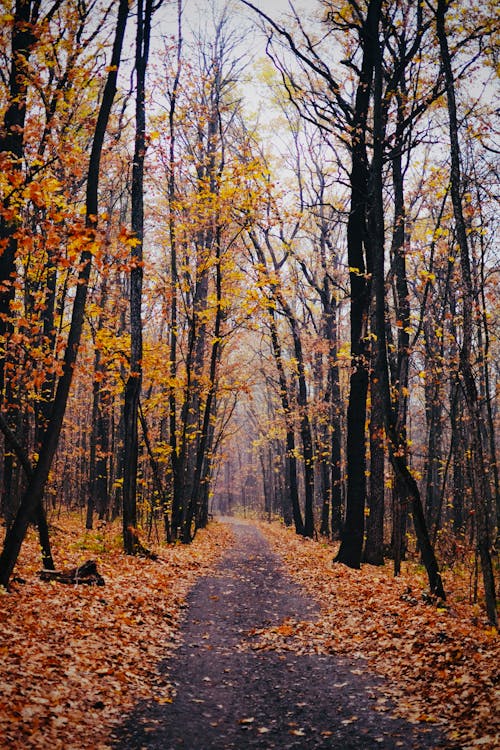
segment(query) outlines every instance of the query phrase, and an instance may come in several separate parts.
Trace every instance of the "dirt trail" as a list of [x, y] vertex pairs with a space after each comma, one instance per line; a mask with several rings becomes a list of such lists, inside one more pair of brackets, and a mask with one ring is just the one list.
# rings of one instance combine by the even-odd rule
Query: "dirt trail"
[[421, 750], [445, 746], [435, 729], [424, 725], [415, 726], [374, 710], [379, 679], [369, 673], [359, 674], [360, 663], [328, 656], [241, 650], [249, 641], [248, 633], [253, 629], [281, 623], [285, 618], [312, 619], [318, 610], [284, 573], [280, 563], [259, 531], [250, 524], [234, 522], [235, 546], [226, 554], [215, 575], [200, 580], [190, 595], [182, 633], [182, 644], [166, 665], [178, 693], [172, 704], [140, 704], [115, 734], [117, 749], [212, 750], [259, 748], [263, 750], [313, 749], [356, 750], [388, 749]]

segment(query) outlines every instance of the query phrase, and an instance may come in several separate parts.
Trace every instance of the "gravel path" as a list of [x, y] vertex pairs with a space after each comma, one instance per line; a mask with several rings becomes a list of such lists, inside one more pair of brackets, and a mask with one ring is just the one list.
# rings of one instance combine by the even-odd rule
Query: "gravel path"
[[312, 749], [357, 750], [388, 749], [421, 750], [442, 747], [436, 729], [423, 725], [415, 726], [374, 710], [379, 680], [370, 673], [359, 674], [361, 663], [330, 656], [240, 650], [252, 629], [279, 624], [286, 618], [303, 619], [314, 618], [317, 609], [285, 574], [278, 558], [274, 555], [260, 532], [250, 524], [234, 522], [235, 546], [226, 554], [215, 575], [200, 580], [190, 595], [182, 632], [183, 642], [166, 666], [178, 693], [171, 705], [140, 703], [115, 734], [117, 749], [214, 750], [257, 748], [264, 750]]

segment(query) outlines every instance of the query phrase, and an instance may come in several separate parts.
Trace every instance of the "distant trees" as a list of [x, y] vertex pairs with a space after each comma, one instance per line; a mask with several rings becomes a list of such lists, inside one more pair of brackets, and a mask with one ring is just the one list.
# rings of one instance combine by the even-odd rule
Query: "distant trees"
[[450, 191], [455, 227], [456, 241], [460, 256], [462, 303], [462, 339], [459, 353], [458, 372], [460, 383], [469, 416], [470, 431], [469, 450], [476, 469], [475, 508], [477, 515], [477, 540], [485, 589], [487, 612], [491, 622], [497, 624], [496, 594], [491, 555], [491, 535], [490, 522], [493, 485], [490, 477], [490, 461], [487, 456], [489, 450], [485, 444], [486, 427], [484, 410], [480, 405], [480, 399], [473, 366], [473, 341], [475, 333], [474, 309], [477, 305], [477, 292], [473, 283], [470, 251], [464, 212], [463, 186], [461, 173], [457, 110], [454, 77], [447, 33], [446, 17], [448, 6], [445, 0], [438, 0], [436, 15], [436, 29], [444, 72], [447, 108], [448, 112], [450, 149]]
[[[477, 430], [466, 437], [458, 427], [467, 414], [462, 410], [475, 400], [474, 391], [483, 380], [473, 361], [485, 362], [480, 343], [484, 338], [477, 313], [472, 334], [467, 300], [479, 300], [478, 287], [472, 288], [466, 230], [454, 242], [450, 208], [456, 221], [466, 188], [460, 177], [449, 182], [456, 187], [439, 194], [431, 210], [437, 222], [427, 253], [421, 233], [429, 216], [421, 210], [437, 142], [444, 136], [436, 112], [442, 112], [442, 102], [453, 100], [449, 90], [479, 61], [488, 66], [488, 37], [491, 27], [487, 13], [465, 21], [465, 9], [455, 3], [455, 24], [444, 31], [442, 21], [449, 4], [407, 6], [405, 2], [389, 4], [376, 0], [364, 4], [323, 2], [321, 19], [307, 31], [304, 19], [291, 15], [285, 25], [257, 10], [269, 35], [268, 52], [280, 74], [290, 101], [300, 116], [331, 136], [331, 159], [337, 158], [339, 150], [349, 158], [350, 211], [345, 233], [350, 281], [350, 341], [351, 367], [345, 445], [347, 496], [341, 546], [336, 560], [358, 567], [363, 553], [368, 562], [382, 563], [385, 551], [384, 516], [388, 509], [383, 495], [387, 478], [386, 457], [391, 460], [394, 476], [389, 482], [393, 495], [391, 540], [396, 572], [405, 553], [406, 512], [410, 503], [415, 532], [433, 593], [444, 595], [429, 528], [435, 533], [449, 516], [444, 507], [451, 456], [456, 458], [454, 477], [460, 482], [459, 453], [480, 451], [478, 435], [485, 423], [486, 410], [474, 417]], [[416, 369], [425, 387], [428, 439], [424, 464], [417, 470], [411, 448], [417, 433], [414, 416], [418, 404], [410, 385]], [[475, 513], [492, 523], [492, 492], [496, 492], [495, 471], [480, 469], [481, 460], [470, 463], [468, 476], [477, 490]], [[450, 250], [444, 307], [436, 319], [428, 316], [437, 278], [436, 251], [444, 234], [457, 249]], [[485, 532], [479, 521], [476, 535], [488, 599], [494, 593]], [[443, 410], [445, 361], [456, 362], [456, 382], [451, 370], [451, 423], [446, 420]], [[454, 357], [446, 359], [443, 313], [457, 345]], [[458, 135], [450, 130], [450, 169], [457, 174]], [[460, 257], [459, 297], [449, 285], [456, 255]], [[421, 158], [425, 167], [419, 178], [414, 165]], [[483, 390], [484, 405], [491, 403], [492, 391]], [[489, 618], [495, 622], [495, 604], [488, 605]], [[441, 50], [442, 65], [436, 65], [436, 48]], [[419, 486], [420, 471], [425, 472], [427, 483]], [[426, 350], [425, 359], [420, 359], [420, 341]], [[488, 455], [496, 466], [491, 440]], [[426, 487], [425, 508], [421, 498], [421, 487]], [[446, 63], [446, 44], [453, 48]], [[365, 513], [369, 512], [365, 541]], [[408, 420], [413, 422], [410, 437]]]
[[[46, 513], [61, 504], [84, 510], [86, 524], [122, 515], [125, 552], [143, 553], [143, 531], [188, 543], [216, 507], [249, 509], [258, 502], [308, 537], [319, 531], [341, 541], [337, 559], [353, 567], [393, 558], [396, 575], [406, 554], [418, 547], [434, 594], [444, 596], [435, 549], [452, 555], [478, 552], [491, 622], [496, 615], [493, 546], [500, 510], [497, 452], [498, 308], [495, 292], [495, 153], [487, 90], [494, 60], [492, 13], [460, 2], [409, 3], [405, 0], [334, 3], [318, 0], [316, 18], [289, 14], [285, 25], [261, 12], [273, 68], [260, 67], [268, 105], [259, 123], [245, 104], [245, 49], [227, 8], [198, 34], [190, 28], [182, 1], [161, 5], [139, 0], [132, 7], [135, 59], [128, 61], [120, 50], [128, 14], [127, 4], [14, 1], [0, 30], [1, 75], [0, 344], [1, 509], [7, 532], [0, 568], [7, 584], [28, 524], [37, 519], [44, 565], [53, 567]], [[172, 32], [150, 41], [153, 10], [161, 31], [168, 20]]]
[[241, 217], [253, 211], [253, 189], [248, 191], [248, 175], [253, 168], [252, 162], [247, 164], [245, 138], [239, 135], [240, 102], [234, 93], [240, 65], [235, 54], [236, 38], [224, 13], [215, 23], [213, 38], [200, 38], [198, 45], [197, 71], [184, 59], [179, 25], [178, 40], [166, 60], [164, 72], [165, 106], [158, 116], [159, 141], [155, 157], [155, 187], [165, 202], [168, 216], [167, 233], [162, 237], [163, 253], [155, 261], [161, 278], [169, 280], [161, 290], [163, 308], [169, 311], [169, 329], [166, 356], [169, 363], [168, 382], [153, 389], [164, 388], [168, 402], [163, 429], [168, 447], [165, 456], [167, 499], [164, 509], [170, 538], [190, 542], [197, 528], [207, 523], [211, 480], [215, 469], [215, 454], [225, 419], [226, 399], [232, 387], [221, 366], [224, 351], [242, 313], [235, 308], [242, 280], [238, 267], [238, 256], [241, 251]]

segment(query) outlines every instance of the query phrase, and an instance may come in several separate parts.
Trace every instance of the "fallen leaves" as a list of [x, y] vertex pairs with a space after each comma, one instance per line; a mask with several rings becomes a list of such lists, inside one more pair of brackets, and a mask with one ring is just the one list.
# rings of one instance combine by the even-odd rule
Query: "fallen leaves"
[[[179, 621], [187, 593], [197, 578], [208, 573], [232, 539], [224, 525], [214, 524], [198, 534], [193, 545], [158, 548], [159, 561], [124, 556], [116, 546], [116, 529], [105, 529], [92, 554], [105, 581], [105, 587], [64, 586], [38, 580], [39, 553], [34, 533], [24, 547], [12, 593], [0, 596], [0, 732], [2, 748], [110, 749], [113, 726], [140, 699], [171, 703], [176, 691], [157, 666], [177, 642]], [[455, 598], [450, 585], [448, 607], [433, 607], [422, 602], [414, 574], [393, 579], [389, 570], [364, 566], [360, 572], [332, 563], [332, 546], [300, 538], [281, 527], [262, 525], [261, 529], [284, 560], [290, 573], [322, 607], [316, 621], [284, 621], [272, 628], [254, 630], [247, 636], [250, 648], [339, 654], [352, 659], [352, 675], [362, 675], [368, 667], [386, 678], [373, 709], [382, 713], [393, 711], [414, 724], [438, 724], [460, 750], [491, 749], [499, 746], [499, 641], [495, 630], [478, 621], [476, 610]], [[60, 568], [81, 564], [95, 540], [90, 535], [82, 540], [82, 531], [74, 519], [59, 519], [54, 542]], [[239, 726], [266, 735], [269, 727], [258, 727], [252, 716], [243, 716]], [[302, 726], [289, 724], [292, 735], [301, 736]], [[334, 688], [343, 689], [345, 682], [333, 682]], [[342, 720], [355, 724], [355, 715]]]
[[[2, 748], [23, 748], [79, 750], [84, 746], [102, 750], [111, 747], [111, 728], [138, 699], [169, 703], [175, 690], [157, 666], [178, 641], [178, 626], [186, 595], [198, 577], [207, 574], [231, 541], [229, 529], [212, 523], [209, 529], [198, 533], [192, 545], [159, 546], [155, 551], [160, 557], [157, 561], [125, 556], [116, 545], [117, 528], [109, 528], [97, 560], [98, 569], [105, 579], [105, 587], [83, 587], [41, 582], [37, 574], [40, 564], [35, 534], [30, 532], [16, 570], [16, 578], [26, 583], [13, 582], [12, 593], [1, 596], [0, 623], [0, 732]], [[87, 532], [84, 542], [79, 519], [59, 518], [53, 545], [62, 567], [76, 565], [84, 560], [93, 536]]]
[[413, 573], [393, 579], [390, 569], [365, 566], [359, 571], [332, 564], [333, 548], [329, 545], [302, 538], [278, 525], [260, 524], [260, 528], [275, 549], [282, 557], [290, 574], [321, 605], [321, 613], [314, 622], [288, 620], [273, 628], [259, 629], [250, 634], [250, 647], [256, 650], [267, 649], [305, 653], [332, 653], [359, 659], [364, 668], [350, 670], [355, 674], [363, 674], [365, 665], [386, 678], [382, 688], [384, 695], [376, 704], [375, 710], [387, 711], [386, 698], [396, 714], [413, 723], [439, 723], [456, 746], [464, 750], [477, 747], [494, 748], [500, 746], [500, 646], [497, 631], [478, 619], [474, 608], [453, 596], [453, 585], [448, 585], [449, 600], [446, 607], [436, 607], [423, 602]]

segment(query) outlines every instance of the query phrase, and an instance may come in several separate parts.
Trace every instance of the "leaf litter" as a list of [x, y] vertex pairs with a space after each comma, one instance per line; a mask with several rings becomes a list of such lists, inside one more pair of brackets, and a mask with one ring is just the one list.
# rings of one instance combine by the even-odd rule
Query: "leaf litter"
[[74, 586], [39, 581], [40, 556], [34, 531], [30, 531], [21, 553], [10, 593], [0, 593], [0, 742], [1, 748], [49, 748], [56, 750], [79, 750], [83, 747], [104, 750], [111, 747], [113, 728], [138, 700], [154, 700], [161, 704], [173, 701], [174, 689], [159, 664], [177, 644], [179, 623], [187, 595], [198, 577], [209, 574], [233, 539], [229, 527], [216, 523], [198, 533], [192, 545], [154, 545], [157, 561], [124, 555], [119, 548], [119, 528], [111, 523], [97, 532], [82, 532], [80, 518], [74, 516], [58, 517], [57, 528], [52, 530], [53, 546], [61, 568], [79, 565], [91, 554], [105, 580], [104, 587]]
[[[39, 580], [39, 552], [34, 532], [30, 532], [17, 567], [11, 593], [0, 596], [0, 734], [3, 748], [44, 748], [79, 750], [83, 747], [104, 750], [111, 747], [113, 728], [138, 700], [153, 700], [160, 704], [171, 703], [176, 692], [159, 665], [179, 641], [178, 627], [187, 594], [199, 577], [214, 572], [214, 567], [233, 539], [227, 526], [215, 523], [197, 535], [193, 545], [158, 546], [159, 561], [125, 556], [118, 548], [116, 526], [108, 525], [100, 536], [81, 530], [81, 520], [74, 517], [60, 518], [53, 539], [62, 567], [81, 564], [92, 553], [105, 580], [104, 588], [44, 583]], [[363, 674], [367, 667], [385, 678], [374, 710], [393, 713], [413, 723], [437, 723], [446, 732], [453, 748], [491, 750], [500, 746], [499, 660], [499, 636], [481, 617], [476, 606], [463, 602], [447, 581], [449, 600], [444, 608], [425, 604], [418, 591], [425, 586], [412, 569], [394, 580], [389, 569], [365, 565], [360, 571], [333, 564], [333, 545], [301, 538], [279, 525], [258, 525], [283, 560], [290, 575], [320, 604], [321, 614], [313, 621], [286, 620], [274, 627], [251, 630], [248, 636], [251, 648], [302, 653], [340, 654], [358, 660], [351, 673]], [[250, 727], [252, 717], [243, 717], [241, 727]]]
[[469, 750], [479, 747], [494, 750], [500, 746], [500, 645], [497, 631], [489, 625], [476, 606], [466, 602], [457, 582], [450, 577], [446, 582], [448, 599], [445, 605], [428, 604], [422, 594], [425, 585], [417, 567], [408, 563], [402, 575], [394, 579], [390, 566], [376, 567], [365, 565], [358, 571], [333, 562], [334, 545], [300, 537], [279, 524], [260, 523], [259, 527], [284, 562], [287, 571], [318, 603], [321, 609], [319, 617], [313, 621], [294, 621], [287, 619], [278, 626], [253, 630], [249, 633], [251, 648], [300, 653], [340, 654], [358, 660], [361, 667], [351, 669], [353, 674], [362, 674], [369, 669], [385, 678], [375, 710], [382, 712], [390, 711], [412, 723], [438, 723], [449, 739], [451, 747]]

